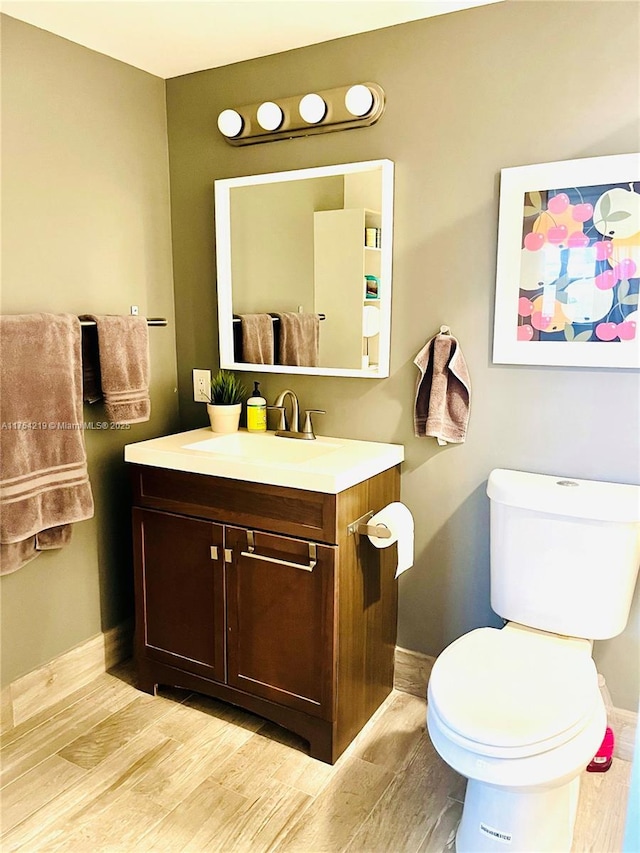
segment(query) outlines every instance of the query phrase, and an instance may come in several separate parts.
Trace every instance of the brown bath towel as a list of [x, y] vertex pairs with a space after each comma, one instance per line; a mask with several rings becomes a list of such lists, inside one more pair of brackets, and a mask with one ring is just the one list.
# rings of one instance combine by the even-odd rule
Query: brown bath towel
[[260, 314], [240, 314], [242, 339], [242, 362], [257, 364], [274, 364], [274, 343], [273, 320], [268, 313]]
[[[96, 331], [89, 327], [84, 328], [83, 356], [85, 361], [84, 372], [84, 398], [86, 402], [95, 402], [98, 398], [98, 387], [104, 400], [107, 419], [113, 423], [126, 424], [146, 421], [150, 418], [148, 325], [145, 317], [124, 315], [82, 315], [81, 320], [93, 320], [96, 324]], [[91, 339], [97, 330], [97, 348]], [[95, 363], [96, 351], [98, 355], [98, 364]]]
[[93, 501], [88, 478], [83, 430], [81, 347], [80, 324], [77, 317], [70, 315], [33, 314], [0, 317], [0, 551], [1, 555], [0, 572], [4, 574], [14, 571], [36, 557], [41, 551], [61, 547], [69, 541], [72, 523], [93, 517]]
[[279, 363], [285, 365], [318, 367], [319, 339], [319, 318], [317, 314], [293, 313], [277, 313], [280, 322]]
[[458, 342], [453, 336], [446, 334], [438, 334], [430, 340], [415, 358], [414, 362], [420, 371], [416, 391], [414, 422], [415, 436], [434, 436], [440, 445], [451, 443], [461, 443], [465, 441], [470, 411], [470, 381], [467, 367]]

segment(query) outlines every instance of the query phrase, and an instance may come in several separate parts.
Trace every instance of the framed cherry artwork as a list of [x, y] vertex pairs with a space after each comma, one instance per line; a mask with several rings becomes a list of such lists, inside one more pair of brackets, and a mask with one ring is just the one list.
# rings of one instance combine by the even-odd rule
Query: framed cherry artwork
[[640, 274], [640, 154], [635, 153], [502, 169], [501, 176], [493, 360], [497, 363], [622, 368], [640, 368], [640, 323], [638, 313]]

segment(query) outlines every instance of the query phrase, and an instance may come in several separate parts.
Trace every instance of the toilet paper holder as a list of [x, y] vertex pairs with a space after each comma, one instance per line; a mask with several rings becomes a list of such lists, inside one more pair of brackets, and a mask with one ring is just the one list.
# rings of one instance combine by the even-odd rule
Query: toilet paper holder
[[364, 515], [352, 522], [347, 527], [347, 533], [350, 535], [355, 534], [373, 536], [379, 538], [391, 538], [392, 534], [390, 530], [384, 525], [380, 524], [376, 525], [371, 525], [367, 523], [374, 515], [374, 511], [368, 511]]

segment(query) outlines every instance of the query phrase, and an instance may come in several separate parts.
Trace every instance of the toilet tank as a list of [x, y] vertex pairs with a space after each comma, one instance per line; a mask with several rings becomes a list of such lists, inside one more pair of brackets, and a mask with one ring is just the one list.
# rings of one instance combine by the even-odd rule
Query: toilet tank
[[489, 476], [487, 491], [490, 501], [491, 602], [493, 610], [504, 619], [555, 633], [590, 639], [610, 638], [622, 632], [627, 622], [640, 562], [640, 486], [580, 480], [501, 469], [495, 469]]

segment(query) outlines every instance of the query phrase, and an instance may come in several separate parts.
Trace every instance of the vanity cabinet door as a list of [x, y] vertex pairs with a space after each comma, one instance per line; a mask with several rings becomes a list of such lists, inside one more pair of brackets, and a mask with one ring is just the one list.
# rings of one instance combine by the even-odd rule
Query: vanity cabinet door
[[335, 546], [315, 545], [315, 565], [309, 570], [310, 562], [314, 559], [309, 542], [260, 532], [252, 533], [238, 528], [226, 528], [226, 546], [231, 552], [231, 562], [227, 568], [228, 684], [249, 693], [326, 720], [332, 720], [334, 695], [335, 572], [336, 550]]
[[223, 526], [207, 521], [153, 510], [133, 508], [136, 563], [137, 651], [146, 657], [219, 682], [225, 682], [225, 633]]

